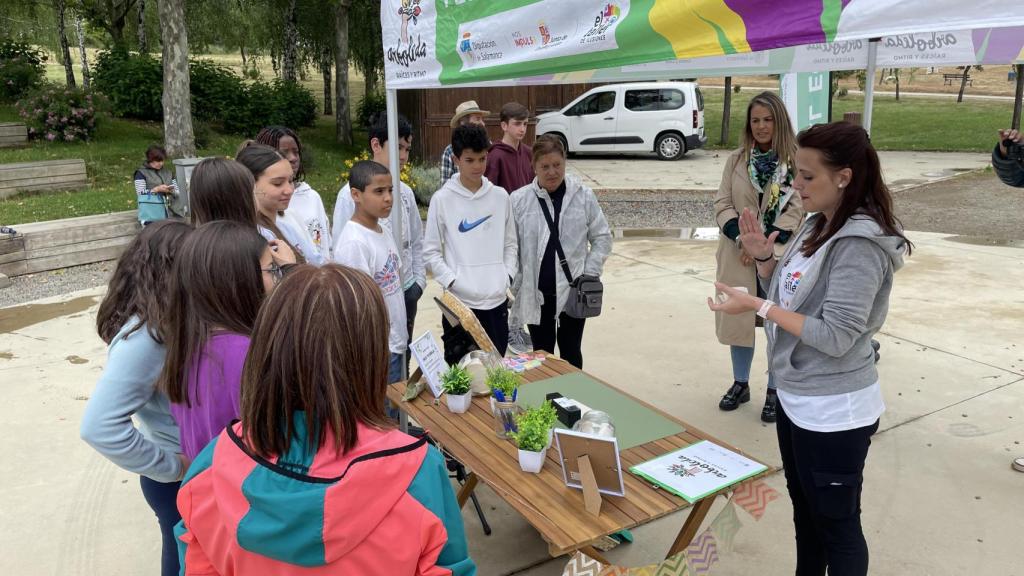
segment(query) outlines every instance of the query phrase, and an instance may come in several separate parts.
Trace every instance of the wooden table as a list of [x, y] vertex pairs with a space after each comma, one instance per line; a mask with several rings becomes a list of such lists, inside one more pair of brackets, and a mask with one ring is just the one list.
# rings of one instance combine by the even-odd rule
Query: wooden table
[[[443, 400], [436, 402], [428, 390], [412, 401], [403, 402], [404, 382], [391, 384], [388, 390], [389, 399], [423, 427], [438, 444], [471, 471], [458, 494], [459, 505], [463, 506], [478, 483], [482, 481], [534, 526], [549, 545], [549, 553], [554, 557], [580, 550], [597, 560], [607, 562], [592, 545], [607, 535], [638, 526], [689, 506], [687, 501], [651, 484], [628, 471], [630, 467], [702, 440], [708, 440], [742, 454], [743, 452], [637, 399], [640, 403], [680, 424], [684, 432], [620, 451], [626, 495], [622, 497], [603, 495], [604, 502], [599, 516], [592, 516], [585, 510], [582, 491], [564, 486], [557, 450], [549, 450], [542, 471], [538, 474], [521, 472], [518, 462], [517, 450], [513, 443], [497, 436], [488, 398], [475, 397], [469, 411], [463, 414], [449, 412]], [[696, 502], [665, 557], [671, 557], [687, 547], [698, 531], [716, 496], [735, 489], [739, 483]], [[550, 357], [540, 367], [521, 373], [522, 387], [532, 382], [579, 371], [563, 360]], [[775, 471], [770, 466], [767, 471], [744, 481], [749, 482]]]

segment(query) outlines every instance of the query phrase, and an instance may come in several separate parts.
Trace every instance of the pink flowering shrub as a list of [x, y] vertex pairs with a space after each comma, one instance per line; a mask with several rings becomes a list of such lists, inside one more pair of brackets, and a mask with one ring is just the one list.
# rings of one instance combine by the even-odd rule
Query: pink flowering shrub
[[69, 88], [53, 84], [49, 84], [18, 101], [17, 106], [19, 114], [27, 126], [30, 138], [69, 142], [83, 141], [91, 139], [95, 133], [97, 118], [97, 96], [78, 88]]

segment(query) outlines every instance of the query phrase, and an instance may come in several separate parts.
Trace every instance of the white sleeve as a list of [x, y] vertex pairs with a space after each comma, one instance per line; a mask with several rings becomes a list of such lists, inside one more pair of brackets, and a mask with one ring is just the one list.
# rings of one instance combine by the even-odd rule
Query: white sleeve
[[407, 188], [411, 199], [408, 216], [410, 225], [409, 226], [410, 233], [412, 237], [410, 240], [410, 247], [412, 258], [411, 266], [414, 279], [422, 289], [426, 289], [426, 278], [425, 265], [423, 253], [423, 223], [416, 202], [415, 196], [411, 189]]
[[505, 243], [504, 241], [504, 256], [503, 260], [509, 278], [514, 279], [518, 272], [518, 238], [511, 197], [506, 193]]
[[331, 230], [331, 237], [334, 239], [340, 239], [343, 229], [350, 220], [353, 215], [355, 210], [354, 201], [352, 200], [350, 188], [347, 183], [339, 192], [335, 204], [333, 216], [333, 226]]
[[441, 284], [442, 288], [447, 289], [455, 279], [456, 273], [447, 266], [444, 260], [442, 249], [444, 233], [444, 226], [440, 197], [436, 194], [431, 200], [428, 212], [427, 228], [424, 235], [423, 250], [423, 257], [425, 264], [430, 270], [436, 280]]
[[[335, 261], [339, 264], [360, 270], [372, 277], [373, 273], [370, 263], [370, 252], [367, 246], [362, 242], [357, 241], [353, 239], [349, 239], [335, 247], [334, 254]], [[339, 240], [343, 239], [339, 236]]]
[[320, 244], [321, 254], [327, 262], [332, 261], [331, 252], [333, 245], [330, 220], [328, 218], [322, 199], [318, 193], [314, 191], [318, 212], [318, 218], [321, 222], [322, 232], [322, 236]]

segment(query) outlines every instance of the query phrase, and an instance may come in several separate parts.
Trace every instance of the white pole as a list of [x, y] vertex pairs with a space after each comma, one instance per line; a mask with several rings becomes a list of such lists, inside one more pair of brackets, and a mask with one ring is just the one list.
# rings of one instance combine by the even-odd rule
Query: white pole
[[[391, 229], [395, 245], [401, 256], [403, 244], [403, 209], [404, 205], [402, 201], [399, 150], [397, 91], [393, 89], [386, 89], [386, 105], [388, 129], [388, 137], [387, 141], [389, 164], [388, 168], [391, 174], [393, 187], [393, 203], [390, 218]], [[402, 431], [408, 431], [407, 414], [403, 411], [399, 411], [399, 424]], [[407, 380], [406, 360], [408, 349], [403, 353], [402, 370], [402, 379]], [[399, 268], [399, 284], [404, 287], [404, 279]]]
[[862, 118], [862, 125], [869, 135], [871, 130], [873, 106], [874, 88], [874, 76], [876, 69], [878, 42], [880, 40], [876, 38], [869, 40], [867, 65], [865, 83], [864, 98], [864, 108]]

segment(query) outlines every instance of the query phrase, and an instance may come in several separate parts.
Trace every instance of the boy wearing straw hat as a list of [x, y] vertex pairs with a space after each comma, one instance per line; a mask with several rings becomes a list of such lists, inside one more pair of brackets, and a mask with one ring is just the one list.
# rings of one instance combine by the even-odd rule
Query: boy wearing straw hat
[[[486, 128], [485, 118], [490, 112], [486, 110], [482, 110], [473, 99], [462, 103], [457, 106], [455, 113], [450, 122], [450, 126], [452, 130], [461, 125], [473, 124]], [[458, 172], [458, 167], [454, 160], [452, 146], [449, 144], [445, 149], [442, 155], [440, 172], [442, 185], [450, 179], [452, 175]]]

